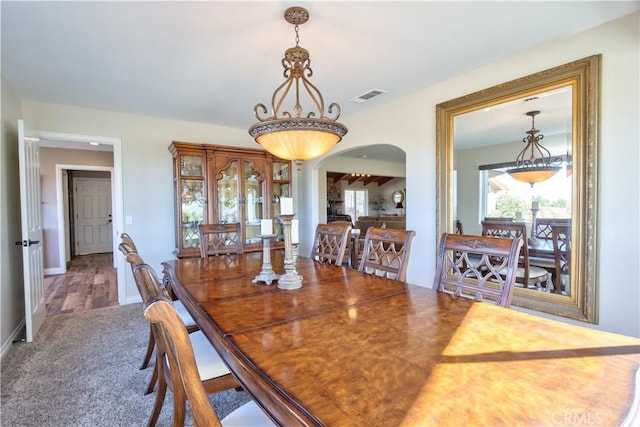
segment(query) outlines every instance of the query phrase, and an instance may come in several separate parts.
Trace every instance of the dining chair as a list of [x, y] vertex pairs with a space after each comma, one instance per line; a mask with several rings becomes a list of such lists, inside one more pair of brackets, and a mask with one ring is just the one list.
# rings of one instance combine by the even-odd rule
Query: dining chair
[[537, 239], [552, 240], [552, 225], [571, 225], [571, 218], [536, 218], [535, 235]]
[[146, 301], [144, 308], [144, 316], [155, 327], [163, 348], [167, 350], [166, 358], [174, 388], [174, 395], [179, 394], [189, 401], [194, 425], [199, 427], [220, 426], [229, 426], [264, 427], [276, 425], [271, 420], [259, 407], [253, 400], [236, 409], [220, 421], [208, 398], [208, 393], [201, 380], [201, 373], [198, 366], [197, 357], [191, 336], [186, 330], [173, 306], [171, 301], [160, 295], [156, 294]]
[[133, 240], [128, 233], [121, 233], [120, 237], [121, 239], [121, 243], [127, 246], [127, 247], [129, 251], [138, 253], [138, 250]]
[[242, 255], [243, 251], [241, 237], [241, 227], [240, 223], [216, 223], [214, 224], [201, 224], [198, 226], [201, 254], [201, 258], [207, 258], [212, 255], [228, 255], [233, 253]]
[[[156, 364], [158, 376], [158, 388], [152, 413], [148, 423], [149, 427], [155, 426], [163, 405], [167, 388], [173, 392], [173, 426], [184, 426], [186, 407], [186, 397], [180, 382], [176, 380], [175, 366], [170, 362], [170, 354], [172, 350], [164, 340], [163, 332], [157, 324], [152, 323], [151, 327], [156, 341]], [[199, 330], [186, 335], [192, 348], [198, 373], [198, 379], [205, 391], [209, 394], [240, 387], [239, 382], [231, 373], [222, 359], [203, 333]], [[186, 328], [176, 309], [175, 304], [163, 288], [154, 270], [147, 264], [140, 264], [134, 268], [134, 276], [147, 300], [161, 299], [169, 303], [175, 316], [172, 316], [171, 322], [182, 326], [187, 333]]]
[[510, 307], [513, 294], [519, 257], [523, 242], [522, 238], [503, 238], [497, 239], [492, 237], [444, 233], [441, 237], [438, 253], [433, 289], [439, 291], [480, 301], [492, 301], [496, 304], [505, 307]]
[[563, 224], [552, 224], [552, 239], [554, 252], [555, 270], [554, 286], [556, 294], [561, 294], [565, 291], [564, 287], [569, 285], [567, 284], [571, 268], [571, 225]]
[[[131, 265], [132, 273], [137, 265], [145, 264], [142, 258], [136, 251], [136, 246], [130, 236], [124, 233], [121, 235], [122, 241], [119, 245], [119, 251], [124, 254], [126, 261]], [[186, 326], [189, 332], [196, 332], [199, 328], [195, 321], [185, 308], [181, 301], [175, 301], [174, 304], [183, 322]], [[148, 368], [155, 347], [155, 338], [153, 332], [150, 327], [147, 348], [140, 370]], [[145, 394], [152, 393], [158, 378], [157, 366], [154, 366], [154, 370]], [[146, 300], [142, 290], [136, 281], [139, 293], [143, 301]]]
[[359, 271], [403, 282], [406, 280], [406, 272], [409, 260], [412, 241], [415, 235], [415, 231], [411, 230], [404, 230], [369, 227], [365, 236], [361, 259], [358, 269]]
[[552, 285], [551, 274], [545, 269], [541, 267], [530, 265], [528, 243], [526, 225], [522, 222], [515, 222], [484, 220], [482, 222], [482, 236], [497, 238], [506, 238], [510, 239], [521, 238], [523, 242], [522, 250], [516, 275], [516, 286], [520, 285], [525, 288], [530, 288], [542, 290], [550, 290]]
[[350, 235], [352, 228], [351, 224], [344, 221], [337, 221], [326, 224], [318, 224], [316, 227], [314, 241], [311, 254], [311, 258], [322, 263], [326, 263], [341, 266], [343, 262], [350, 240]]

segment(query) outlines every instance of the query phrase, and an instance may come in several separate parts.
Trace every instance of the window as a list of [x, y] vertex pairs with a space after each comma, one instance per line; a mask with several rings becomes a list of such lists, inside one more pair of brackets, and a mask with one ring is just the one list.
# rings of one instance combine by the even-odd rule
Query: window
[[351, 216], [352, 220], [355, 222], [360, 216], [364, 216], [368, 214], [367, 204], [368, 197], [368, 193], [366, 189], [344, 189], [344, 213]]

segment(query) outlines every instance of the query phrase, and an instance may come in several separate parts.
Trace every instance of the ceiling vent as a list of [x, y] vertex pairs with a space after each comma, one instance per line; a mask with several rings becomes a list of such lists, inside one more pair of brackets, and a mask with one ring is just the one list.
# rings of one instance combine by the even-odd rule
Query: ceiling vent
[[387, 92], [386, 90], [376, 89], [372, 89], [356, 97], [351, 99], [351, 101], [359, 103], [362, 103], [370, 101], [370, 100]]

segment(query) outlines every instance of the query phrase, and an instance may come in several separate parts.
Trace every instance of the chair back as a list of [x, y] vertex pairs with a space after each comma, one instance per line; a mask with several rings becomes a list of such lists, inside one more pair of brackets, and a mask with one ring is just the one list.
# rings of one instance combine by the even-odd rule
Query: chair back
[[351, 224], [345, 221], [337, 221], [326, 224], [318, 224], [316, 228], [315, 236], [311, 254], [311, 258], [322, 263], [327, 263], [337, 265], [342, 265], [350, 239], [350, 235], [352, 227]]
[[432, 289], [481, 301], [490, 300], [501, 306], [506, 307], [510, 306], [515, 284], [518, 261], [523, 242], [522, 238], [502, 238], [498, 239], [491, 237], [444, 233], [441, 238], [439, 248], [435, 275]]
[[190, 404], [194, 423], [195, 426], [221, 426], [220, 421], [211, 405], [206, 391], [201, 380], [190, 339], [186, 328], [171, 302], [160, 293], [156, 293], [146, 300], [144, 311], [145, 318], [155, 326], [155, 334], [158, 345], [167, 357], [169, 363], [174, 395], [179, 387], [181, 392], [185, 393]]
[[120, 237], [121, 239], [121, 244], [124, 245], [128, 252], [133, 252], [137, 253], [139, 251], [138, 250], [132, 238], [126, 233], [122, 233]]
[[218, 224], [199, 224], [199, 234], [201, 254], [201, 258], [206, 258], [212, 255], [220, 255], [224, 254], [228, 255], [233, 253], [238, 254], [243, 254], [240, 223], [222, 223]]
[[364, 245], [360, 262], [358, 269], [359, 271], [384, 277], [403, 282], [406, 280], [406, 272], [410, 255], [411, 245], [413, 239], [415, 235], [415, 231], [411, 230], [404, 230], [370, 227], [367, 231], [364, 241]]
[[552, 225], [558, 225], [571, 226], [571, 218], [536, 218], [535, 235], [537, 239], [552, 240]]
[[555, 278], [554, 287], [556, 293], [562, 293], [563, 289], [563, 282], [562, 278], [570, 275], [571, 265], [571, 224], [551, 224], [552, 234], [552, 240], [554, 252], [555, 272]]
[[527, 242], [527, 232], [525, 224], [522, 222], [495, 220], [485, 220], [482, 221], [482, 236], [497, 238], [505, 238], [512, 239], [521, 238], [523, 241], [523, 249], [522, 247], [519, 263], [520, 267], [524, 269], [522, 276], [523, 276], [525, 288], [528, 284], [528, 279], [530, 275], [529, 270], [529, 254]]

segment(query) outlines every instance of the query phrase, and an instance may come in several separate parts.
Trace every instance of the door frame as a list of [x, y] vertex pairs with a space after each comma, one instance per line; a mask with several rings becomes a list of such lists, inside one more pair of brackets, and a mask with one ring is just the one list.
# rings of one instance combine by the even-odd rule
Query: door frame
[[113, 239], [113, 261], [117, 276], [118, 300], [119, 305], [128, 304], [126, 296], [125, 263], [124, 257], [116, 256], [120, 233], [124, 231], [122, 163], [122, 143], [121, 138], [93, 136], [66, 133], [41, 131], [37, 133], [41, 139], [60, 141], [79, 142], [85, 143], [94, 142], [113, 146], [113, 167], [108, 167], [84, 165], [56, 165], [57, 214], [58, 218], [58, 233], [60, 268], [66, 272], [66, 240], [64, 211], [62, 173], [62, 169], [83, 170], [110, 170], [112, 187]]
[[[66, 271], [66, 266], [67, 256], [70, 256], [72, 242], [69, 240], [70, 232], [69, 228], [70, 224], [69, 215], [74, 214], [68, 211], [68, 199], [65, 182], [68, 176], [63, 175], [64, 171], [106, 171], [110, 172], [111, 196], [111, 210], [115, 209], [114, 196], [114, 167], [104, 167], [100, 166], [56, 164], [56, 180], [57, 202], [58, 224], [59, 263], [63, 271], [56, 274], [64, 274]], [[117, 267], [116, 263], [114, 258], [114, 267]]]

